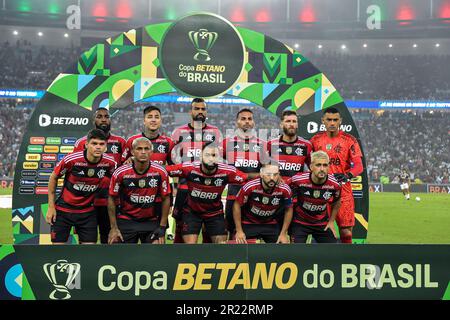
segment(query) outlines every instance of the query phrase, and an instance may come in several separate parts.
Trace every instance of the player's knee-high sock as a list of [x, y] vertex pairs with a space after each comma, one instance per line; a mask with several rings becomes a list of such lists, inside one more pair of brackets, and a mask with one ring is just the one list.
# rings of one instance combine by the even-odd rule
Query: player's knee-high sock
[[347, 229], [345, 230], [340, 230], [340, 237], [341, 243], [350, 244], [352, 244], [352, 231], [351, 231]]
[[211, 238], [206, 231], [207, 230], [202, 230], [202, 239], [203, 237], [202, 243], [212, 243], [212, 239]]
[[174, 240], [174, 243], [184, 243], [182, 235], [182, 221], [176, 221], [176, 228]]

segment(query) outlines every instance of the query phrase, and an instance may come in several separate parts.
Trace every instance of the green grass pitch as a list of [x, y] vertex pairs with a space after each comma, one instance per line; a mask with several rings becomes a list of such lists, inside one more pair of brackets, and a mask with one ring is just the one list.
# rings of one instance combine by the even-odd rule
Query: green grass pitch
[[[370, 208], [368, 242], [374, 244], [450, 244], [450, 195], [446, 194], [412, 194], [412, 199], [408, 201], [404, 199], [401, 193], [370, 193]], [[7, 244], [12, 244], [11, 209], [0, 209], [0, 243]], [[414, 200], [418, 195], [421, 199], [420, 203]]]

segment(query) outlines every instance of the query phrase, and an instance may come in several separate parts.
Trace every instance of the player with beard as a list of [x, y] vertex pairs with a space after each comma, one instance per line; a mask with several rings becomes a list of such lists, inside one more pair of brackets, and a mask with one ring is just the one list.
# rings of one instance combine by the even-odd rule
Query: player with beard
[[[133, 159], [131, 163], [122, 166], [114, 172], [109, 189], [108, 210], [111, 223], [111, 230], [109, 236], [109, 244], [121, 241], [125, 243], [138, 243], [139, 239], [142, 243], [164, 244], [165, 240], [164, 236], [167, 224], [167, 220], [170, 208], [170, 186], [168, 176], [166, 170], [159, 164], [150, 160], [152, 152], [152, 144], [146, 137], [141, 137], [134, 140], [132, 144], [132, 151]], [[119, 209], [116, 213], [117, 201], [119, 199]]]
[[[198, 161], [200, 157], [203, 146], [207, 143], [214, 142], [218, 144], [221, 143], [221, 134], [218, 128], [207, 123], [207, 106], [205, 100], [201, 98], [194, 98], [191, 103], [190, 115], [191, 119], [190, 123], [179, 127], [174, 130], [171, 137], [175, 144], [172, 153], [172, 159], [174, 163], [182, 163]], [[177, 221], [174, 243], [182, 243], [183, 241], [181, 234], [182, 223], [180, 214], [185, 206], [188, 192], [188, 186], [184, 178], [180, 178], [178, 185], [173, 212], [173, 216]], [[210, 238], [203, 232], [203, 243], [211, 242]]]
[[[338, 213], [341, 203], [341, 186], [332, 174], [328, 174], [329, 168], [329, 156], [323, 151], [318, 151], [311, 154], [311, 172], [304, 173], [300, 173], [292, 177], [290, 185], [293, 192], [296, 196], [297, 200], [294, 206], [294, 217], [291, 226], [291, 237], [294, 243], [306, 243], [307, 238], [310, 233], [317, 243], [337, 243], [334, 227], [334, 222]], [[328, 210], [328, 205], [330, 205], [331, 213], [329, 217]]]
[[287, 110], [282, 113], [280, 126], [283, 132], [281, 136], [268, 142], [268, 150], [270, 157], [278, 161], [280, 165], [280, 174], [284, 181], [288, 181], [289, 178], [300, 172], [306, 171], [310, 163], [310, 154], [312, 150], [312, 144], [307, 140], [297, 135], [298, 127], [298, 117], [296, 112], [291, 110]]
[[[307, 140], [297, 135], [298, 127], [298, 117], [296, 112], [292, 110], [286, 110], [282, 113], [280, 125], [283, 132], [281, 136], [268, 142], [268, 150], [270, 157], [278, 161], [280, 166], [280, 173], [283, 180], [287, 183], [291, 177], [300, 172], [307, 171], [310, 161], [310, 156], [312, 149], [312, 144]], [[284, 221], [284, 210], [281, 209], [276, 215], [276, 219], [278, 222], [280, 228], [282, 228]]]
[[245, 174], [239, 171], [234, 167], [226, 164], [219, 163], [220, 155], [219, 147], [213, 143], [204, 145], [201, 155], [201, 161], [195, 162], [187, 162], [180, 164], [167, 167], [168, 175], [182, 177], [187, 180], [188, 193], [186, 203], [181, 214], [183, 239], [185, 243], [192, 244], [197, 243], [199, 233], [203, 224], [213, 243], [221, 243], [226, 241], [227, 235], [221, 198], [222, 193], [228, 183], [242, 183], [247, 177]]
[[323, 110], [322, 122], [325, 126], [326, 131], [318, 133], [310, 139], [314, 151], [322, 150], [327, 153], [330, 159], [330, 173], [333, 173], [337, 181], [342, 184], [342, 195], [341, 200], [342, 204], [336, 219], [337, 224], [339, 228], [341, 243], [352, 244], [352, 231], [355, 224], [354, 201], [350, 180], [354, 177], [358, 176], [363, 172], [362, 153], [357, 139], [350, 134], [340, 131], [340, 126], [343, 121], [338, 109], [331, 107]]
[[[150, 160], [164, 166], [168, 164], [172, 164], [171, 153], [174, 146], [174, 143], [171, 138], [161, 133], [162, 117], [160, 109], [153, 105], [148, 105], [143, 111], [144, 118], [143, 122], [144, 126], [144, 130], [142, 133], [129, 137], [126, 143], [126, 147], [122, 157], [122, 161], [127, 164], [132, 162], [131, 156], [132, 144], [134, 140], [143, 137], [149, 139], [153, 146], [153, 150]], [[167, 235], [167, 240], [173, 240], [174, 238], [172, 230], [173, 224], [173, 220], [171, 216], [169, 216], [168, 230]]]
[[[223, 157], [229, 165], [231, 165], [248, 175], [249, 179], [258, 178], [262, 164], [267, 157], [267, 146], [265, 141], [256, 136], [253, 113], [250, 109], [244, 108], [239, 111], [236, 116], [236, 125], [235, 136], [223, 139], [222, 148]], [[225, 215], [229, 234], [229, 239], [232, 240], [235, 230], [235, 225], [233, 215], [233, 205], [237, 195], [242, 185], [240, 184], [230, 184], [228, 190]]]
[[[293, 216], [292, 193], [290, 187], [284, 183], [280, 176], [279, 165], [277, 162], [272, 162], [264, 164], [260, 171], [260, 178], [249, 181], [239, 191], [233, 206], [233, 214], [236, 227], [236, 233], [235, 238], [237, 243], [246, 243], [248, 239], [254, 239], [261, 238], [267, 243], [289, 243], [287, 232]], [[281, 229], [276, 219], [276, 213], [282, 209], [284, 219]]]
[[[98, 108], [94, 113], [94, 122], [95, 128], [103, 131], [107, 138], [107, 148], [105, 154], [106, 154], [114, 158], [114, 159], [119, 167], [122, 162], [121, 158], [122, 154], [125, 149], [126, 142], [124, 138], [120, 136], [111, 133], [111, 117], [108, 109], [104, 108]], [[96, 210], [100, 236], [100, 242], [103, 244], [107, 244], [109, 231], [110, 231], [110, 223], [107, 210], [107, 205], [109, 182], [111, 181], [107, 178], [102, 180], [102, 184], [97, 193], [94, 203]], [[84, 151], [87, 140], [87, 136], [84, 136], [75, 142], [74, 152]]]

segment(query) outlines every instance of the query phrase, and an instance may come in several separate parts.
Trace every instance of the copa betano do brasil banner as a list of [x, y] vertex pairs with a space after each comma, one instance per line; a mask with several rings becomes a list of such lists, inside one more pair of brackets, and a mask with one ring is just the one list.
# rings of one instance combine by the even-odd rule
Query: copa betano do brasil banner
[[[73, 151], [75, 141], [86, 134], [92, 127], [92, 112], [101, 107], [108, 108], [114, 112], [149, 98], [167, 94], [181, 94], [193, 97], [214, 97], [225, 95], [254, 103], [280, 117], [285, 109], [297, 110], [300, 118], [298, 134], [308, 139], [324, 129], [320, 120], [323, 109], [334, 107], [339, 109], [343, 117], [342, 130], [351, 134], [360, 142], [356, 126], [341, 96], [329, 79], [298, 51], [268, 36], [255, 31], [233, 25], [222, 17], [209, 13], [192, 13], [171, 23], [153, 24], [130, 30], [107, 39], [84, 52], [77, 61], [56, 77], [37, 105], [29, 121], [18, 155], [15, 174], [12, 209], [12, 223], [15, 244], [50, 244], [50, 226], [44, 221], [48, 206], [48, 183], [52, 170], [63, 157]], [[354, 242], [365, 243], [369, 222], [369, 196], [366, 171], [352, 181], [355, 203], [356, 223], [352, 233]], [[56, 191], [61, 191], [64, 181], [60, 178]], [[71, 235], [69, 242], [75, 242], [75, 238]], [[224, 135], [227, 128], [220, 128]], [[229, 128], [235, 127], [231, 122]]]
[[450, 299], [450, 251], [448, 245], [376, 245], [354, 246], [328, 245], [184, 245], [46, 246], [0, 245], [0, 298], [15, 300], [130, 299], [197, 300], [250, 300], [345, 299]]

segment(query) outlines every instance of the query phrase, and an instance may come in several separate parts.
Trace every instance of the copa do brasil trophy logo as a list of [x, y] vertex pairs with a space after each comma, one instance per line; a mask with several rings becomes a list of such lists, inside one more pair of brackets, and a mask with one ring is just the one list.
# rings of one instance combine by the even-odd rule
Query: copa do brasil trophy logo
[[181, 18], [170, 26], [163, 37], [159, 51], [159, 57], [164, 75], [174, 88], [187, 95], [197, 97], [212, 97], [223, 94], [231, 88], [240, 78], [244, 68], [244, 62], [245, 46], [239, 33], [233, 25], [222, 17], [208, 13], [196, 13]]

